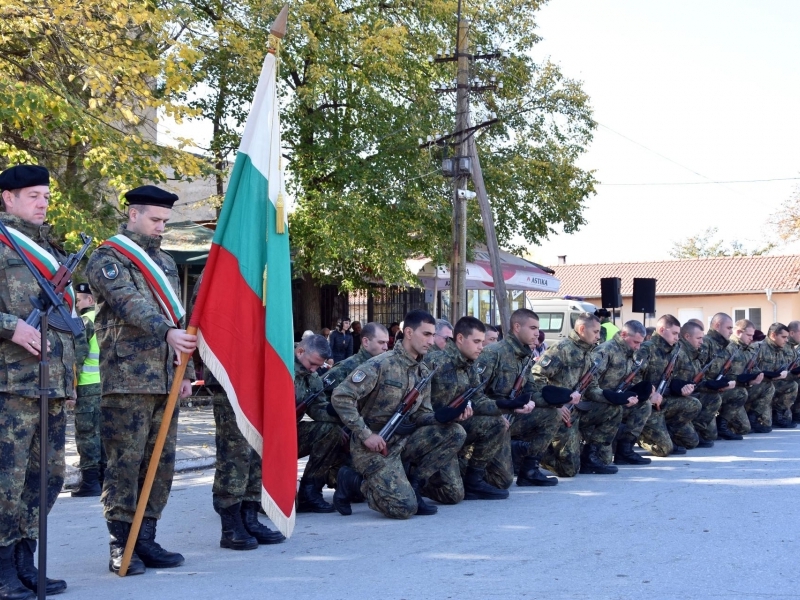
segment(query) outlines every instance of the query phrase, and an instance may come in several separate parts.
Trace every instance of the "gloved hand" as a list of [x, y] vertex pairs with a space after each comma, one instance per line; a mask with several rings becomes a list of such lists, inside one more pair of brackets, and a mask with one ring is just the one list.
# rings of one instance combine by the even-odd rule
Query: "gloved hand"
[[503, 398], [495, 400], [497, 407], [504, 410], [514, 410], [522, 407], [532, 400], [532, 394], [528, 393], [520, 393], [515, 399]]
[[326, 406], [326, 412], [330, 415], [338, 418], [339, 416], [335, 408], [331, 402], [328, 402]]

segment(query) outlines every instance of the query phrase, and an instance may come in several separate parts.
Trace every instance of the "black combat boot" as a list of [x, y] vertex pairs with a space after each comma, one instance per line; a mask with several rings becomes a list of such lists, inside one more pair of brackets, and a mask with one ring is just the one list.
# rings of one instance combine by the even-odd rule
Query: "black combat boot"
[[324, 485], [324, 479], [309, 479], [303, 478], [300, 482], [297, 499], [297, 513], [332, 513], [335, 509], [333, 505], [324, 500], [322, 493], [322, 489]]
[[618, 472], [618, 468], [613, 465], [607, 465], [603, 463], [599, 456], [600, 445], [595, 444], [584, 444], [581, 454], [581, 459], [580, 474], [614, 474]]
[[555, 477], [548, 477], [539, 469], [539, 458], [528, 456], [523, 459], [517, 479], [517, 486], [554, 486], [558, 484], [558, 479]]
[[650, 458], [641, 456], [634, 451], [634, 443], [630, 440], [620, 440], [617, 441], [616, 450], [614, 457], [614, 463], [618, 465], [646, 465], [652, 463]]
[[683, 455], [687, 453], [687, 449], [684, 447], [677, 444], [676, 445], [673, 441], [673, 448], [671, 452], [670, 451], [670, 455]]
[[485, 469], [479, 469], [472, 467], [468, 467], [463, 480], [465, 495], [465, 500], [485, 499], [489, 500], [498, 499], [504, 499], [508, 498], [509, 494], [508, 490], [498, 488], [491, 485], [485, 481]]
[[514, 475], [518, 475], [522, 463], [525, 456], [526, 456], [531, 443], [515, 440], [511, 440], [511, 450], [513, 469]]
[[753, 412], [749, 412], [748, 416], [751, 426], [751, 433], [769, 433], [772, 431], [772, 427], [763, 424], [759, 422], [757, 414]]
[[[34, 592], [38, 591], [38, 570], [34, 564], [34, 554], [37, 544], [36, 540], [30, 539], [23, 539], [14, 547], [14, 558], [19, 579], [25, 587]], [[49, 596], [63, 593], [67, 587], [67, 583], [63, 580], [57, 580], [46, 578], [46, 595]]]
[[773, 410], [773, 418], [772, 420], [774, 428], [788, 429], [792, 429], [797, 427], [797, 423], [794, 423], [793, 420], [787, 417], [783, 414], [778, 411]]
[[[131, 527], [130, 523], [119, 521], [107, 521], [107, 525], [110, 536], [110, 551], [109, 570], [118, 574], [120, 569], [126, 544], [128, 539]], [[146, 569], [144, 564], [134, 549], [128, 568], [126, 575], [137, 575], [145, 573]]]
[[100, 496], [102, 491], [99, 479], [99, 468], [96, 467], [87, 469], [81, 471], [81, 481], [79, 487], [71, 492], [71, 497], [93, 497]]
[[242, 506], [241, 502], [225, 508], [216, 509], [221, 518], [222, 529], [222, 533], [220, 541], [220, 547], [237, 550], [251, 550], [257, 548], [259, 544], [258, 540], [247, 531], [242, 519]]
[[285, 536], [279, 532], [270, 529], [258, 520], [258, 513], [259, 503], [254, 501], [243, 501], [241, 504], [241, 519], [247, 532], [257, 540], [259, 544], [276, 544], [285, 541]]
[[714, 446], [714, 441], [709, 440], [705, 440], [702, 436], [699, 436], [698, 446], [697, 444], [696, 448], [710, 448]]
[[337, 512], [345, 516], [351, 515], [352, 511], [350, 502], [355, 495], [361, 495], [360, 487], [363, 481], [363, 477], [353, 469], [343, 466], [338, 470], [336, 489], [333, 498], [333, 504]]
[[436, 506], [428, 504], [420, 493], [420, 488], [424, 486], [425, 481], [414, 475], [409, 477], [409, 481], [415, 493], [418, 505], [416, 515], [421, 516], [428, 516], [436, 514], [439, 510]]
[[135, 551], [138, 555], [146, 567], [153, 568], [172, 568], [180, 566], [184, 563], [184, 558], [181, 554], [167, 551], [155, 541], [157, 519], [144, 517], [135, 546]]
[[15, 565], [14, 555], [15, 551], [15, 544], [5, 546], [0, 546], [0, 600], [35, 600], [37, 596], [20, 581]]
[[743, 436], [732, 431], [729, 427], [727, 420], [718, 415], [717, 420], [717, 425], [718, 437], [725, 440], [743, 440]]

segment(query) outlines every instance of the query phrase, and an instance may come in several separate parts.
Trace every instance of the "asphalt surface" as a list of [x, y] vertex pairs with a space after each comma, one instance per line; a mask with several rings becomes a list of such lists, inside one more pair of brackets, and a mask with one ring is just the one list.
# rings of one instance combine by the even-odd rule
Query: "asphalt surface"
[[184, 553], [186, 565], [172, 570], [150, 570], [144, 575], [122, 579], [108, 572], [108, 537], [98, 499], [61, 496], [50, 516], [49, 575], [66, 578], [70, 587], [62, 598], [189, 598], [196, 600], [225, 598], [338, 599], [398, 599], [566, 598], [571, 599], [798, 598], [798, 492], [800, 484], [800, 430], [783, 430], [734, 442], [717, 442], [714, 448], [691, 451], [687, 456], [655, 459], [649, 467], [623, 467], [616, 476], [577, 476], [549, 489], [512, 487], [508, 501], [474, 501], [440, 508], [438, 515], [399, 522], [383, 518], [364, 504], [354, 505], [353, 516], [300, 514], [293, 537], [283, 544], [242, 552], [219, 549], [219, 519], [211, 507], [212, 470], [179, 473], [176, 477], [170, 502], [159, 525], [158, 539], [166, 548]]

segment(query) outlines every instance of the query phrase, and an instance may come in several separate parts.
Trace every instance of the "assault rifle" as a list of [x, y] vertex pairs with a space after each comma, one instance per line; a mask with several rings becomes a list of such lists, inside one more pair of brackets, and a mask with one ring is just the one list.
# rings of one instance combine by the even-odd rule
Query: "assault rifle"
[[663, 395], [671, 379], [680, 351], [680, 347], [675, 347], [672, 357], [665, 368], [660, 381], [655, 391], [660, 395]]
[[733, 361], [737, 357], [740, 350], [736, 347], [724, 364], [719, 374], [715, 379], [718, 381], [722, 380], [728, 373], [732, 365]]
[[760, 356], [761, 351], [763, 343], [758, 349], [754, 355], [747, 364], [745, 368], [745, 373], [750, 374], [754, 368], [757, 361]]
[[315, 392], [310, 392], [298, 403], [296, 403], [296, 419], [299, 423], [305, 413], [309, 405], [321, 395], [328, 390], [334, 385], [335, 381], [326, 377], [322, 379], [323, 384], [323, 388]]
[[[406, 395], [396, 408], [395, 412], [385, 426], [380, 430], [379, 435], [388, 444], [389, 439], [393, 436], [402, 421], [414, 406], [421, 392], [430, 381], [439, 367], [438, 364], [430, 371], [428, 375], [420, 380]], [[386, 455], [388, 451], [384, 450], [383, 454]]]
[[486, 384], [488, 380], [480, 382], [478, 385], [469, 388], [463, 392], [449, 403], [447, 407], [453, 408], [457, 408], [461, 406], [466, 402], [469, 402]]
[[[516, 378], [508, 397], [511, 401], [517, 398], [521, 392], [526, 382], [527, 373], [531, 367], [535, 359], [534, 355], [532, 352], [524, 364], [522, 369]], [[513, 414], [507, 414], [503, 416], [510, 425], [513, 420]]]
[[[572, 391], [580, 394], [584, 393], [591, 383], [600, 366], [602, 359], [599, 357], [593, 361], [592, 365], [580, 379]], [[566, 404], [567, 408], [571, 414], [575, 405], [570, 404]], [[571, 427], [572, 423], [568, 421], [567, 426]]]
[[693, 377], [692, 382], [693, 385], [698, 385], [702, 381], [704, 376], [708, 370], [712, 365], [716, 357], [714, 357], [709, 360], [709, 362]]
[[615, 392], [620, 393], [625, 392], [630, 386], [638, 373], [641, 369], [644, 363], [644, 359], [634, 360], [634, 368], [619, 384], [615, 390]]
[[83, 321], [79, 318], [74, 318], [64, 301], [64, 296], [71, 282], [72, 276], [91, 245], [92, 239], [81, 232], [80, 236], [84, 246], [79, 251], [69, 256], [65, 264], [61, 265], [51, 279], [46, 279], [34, 265], [4, 224], [0, 221], [0, 231], [7, 239], [13, 249], [19, 256], [36, 281], [41, 290], [40, 296], [30, 296], [30, 302], [34, 308], [24, 322], [39, 330], [41, 326], [42, 315], [47, 312], [49, 325], [57, 330], [70, 333], [74, 336], [80, 335], [84, 329]]

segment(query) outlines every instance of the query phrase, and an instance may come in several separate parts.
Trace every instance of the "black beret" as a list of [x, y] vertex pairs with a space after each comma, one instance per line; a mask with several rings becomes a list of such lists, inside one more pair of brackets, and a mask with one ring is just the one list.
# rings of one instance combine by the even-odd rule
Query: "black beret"
[[653, 391], [653, 386], [650, 382], [645, 380], [640, 382], [629, 389], [629, 391], [637, 396], [640, 402], [644, 402], [648, 400]]
[[571, 389], [549, 385], [545, 385], [542, 389], [542, 397], [549, 405], [562, 405], [570, 402], [572, 391]]
[[92, 293], [88, 284], [88, 283], [83, 282], [85, 283], [79, 283], [75, 286], [75, 290], [77, 293], [92, 294]]
[[178, 199], [177, 195], [152, 185], [141, 186], [129, 191], [125, 195], [128, 205], [145, 205], [165, 207], [171, 209]]
[[602, 390], [602, 393], [605, 399], [609, 401], [612, 405], [622, 406], [627, 404], [628, 400], [631, 396], [635, 396], [636, 394], [632, 392], [617, 392], [613, 390]]
[[36, 165], [18, 165], [7, 169], [0, 174], [0, 191], [15, 190], [30, 187], [44, 185], [49, 185], [50, 181], [49, 171], [44, 167]]

